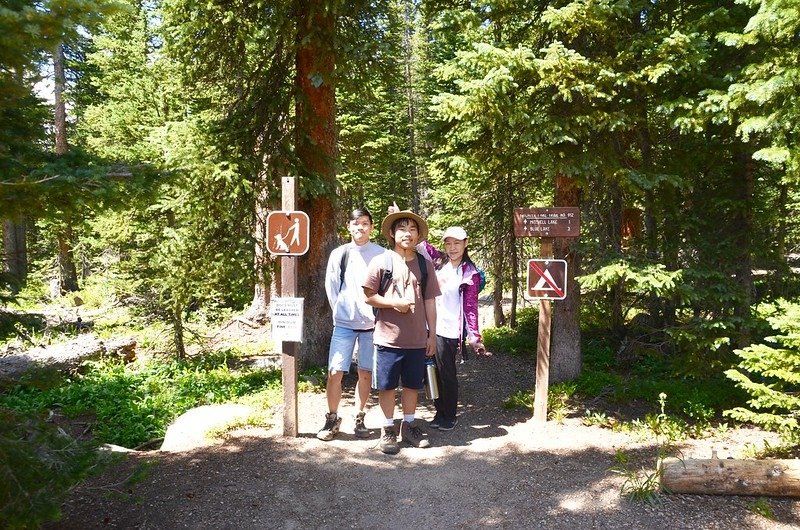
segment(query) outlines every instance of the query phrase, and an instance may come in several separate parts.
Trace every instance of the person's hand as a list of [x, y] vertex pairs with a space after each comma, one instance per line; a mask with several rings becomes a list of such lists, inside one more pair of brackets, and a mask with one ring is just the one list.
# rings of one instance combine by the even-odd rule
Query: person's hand
[[426, 356], [429, 357], [435, 356], [436, 352], [437, 342], [435, 334], [434, 336], [429, 336], [427, 340], [426, 349]]
[[492, 356], [491, 352], [487, 351], [483, 343], [481, 342], [476, 342], [473, 346], [475, 351], [478, 356]]
[[397, 205], [394, 201], [392, 205], [388, 207], [388, 214], [390, 214], [395, 213], [400, 211], [400, 209]]
[[414, 303], [413, 301], [410, 301], [404, 298], [400, 298], [393, 301], [394, 307], [395, 310], [401, 313], [406, 313], [410, 310], [413, 309]]

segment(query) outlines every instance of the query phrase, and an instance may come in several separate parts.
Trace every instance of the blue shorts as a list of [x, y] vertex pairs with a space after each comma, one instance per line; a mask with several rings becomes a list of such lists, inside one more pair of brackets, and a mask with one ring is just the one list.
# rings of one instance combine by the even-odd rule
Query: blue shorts
[[329, 373], [334, 371], [349, 372], [356, 343], [358, 344], [358, 368], [367, 371], [372, 371], [374, 360], [373, 330], [356, 330], [334, 326], [330, 344], [328, 366]]
[[376, 347], [374, 375], [373, 380], [378, 390], [393, 390], [397, 388], [402, 377], [402, 387], [417, 390], [422, 389], [424, 385], [426, 348], [414, 349], [404, 349], [392, 348], [379, 345]]

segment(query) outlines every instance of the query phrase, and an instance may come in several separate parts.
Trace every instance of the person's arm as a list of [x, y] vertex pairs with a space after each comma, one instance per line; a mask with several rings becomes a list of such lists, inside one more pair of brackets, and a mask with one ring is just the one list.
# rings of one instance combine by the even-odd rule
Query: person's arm
[[426, 347], [426, 356], [431, 357], [435, 355], [437, 347], [436, 328], [436, 307], [435, 298], [424, 299], [424, 301], [428, 331], [428, 335]]
[[339, 293], [341, 285], [340, 277], [341, 257], [341, 253], [334, 250], [329, 257], [326, 269], [325, 284], [325, 288], [327, 297], [331, 310], [335, 312], [335, 306]]
[[464, 284], [463, 299], [463, 307], [465, 318], [467, 333], [467, 340], [474, 348], [477, 355], [492, 355], [486, 351], [482, 342], [482, 338], [479, 331], [478, 316], [478, 293], [480, 281], [480, 274], [475, 270], [472, 276], [472, 282]]
[[374, 289], [365, 286], [364, 288], [363, 288], [367, 304], [378, 309], [393, 309], [401, 313], [407, 313], [414, 304], [414, 302], [401, 297], [401, 298], [390, 297], [381, 295]]
[[421, 241], [417, 246], [417, 251], [425, 257], [430, 261], [434, 261], [445, 255], [445, 254], [427, 241]]
[[368, 269], [367, 276], [362, 285], [367, 304], [378, 309], [393, 309], [401, 313], [407, 313], [413, 305], [414, 301], [410, 301], [402, 297], [393, 297], [389, 292], [392, 287], [391, 283], [389, 289], [383, 296], [377, 292], [381, 285], [381, 280], [384, 276], [384, 269], [374, 262], [379, 259], [377, 257], [372, 260]]

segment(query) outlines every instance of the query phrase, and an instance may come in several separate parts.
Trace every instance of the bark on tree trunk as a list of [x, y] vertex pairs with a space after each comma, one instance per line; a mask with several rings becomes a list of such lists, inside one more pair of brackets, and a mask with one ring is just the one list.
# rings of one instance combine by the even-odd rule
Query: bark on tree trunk
[[[554, 243], [554, 258], [567, 260], [567, 296], [565, 300], [554, 302], [552, 310], [549, 375], [550, 385], [571, 380], [580, 376], [582, 364], [580, 321], [580, 289], [575, 277], [579, 271], [580, 257], [572, 248], [572, 244], [578, 241], [574, 238], [555, 238]], [[574, 179], [564, 176], [557, 176], [556, 181], [555, 207], [580, 207], [580, 191]]]
[[335, 192], [336, 182], [335, 164], [338, 156], [336, 142], [334, 69], [335, 61], [335, 5], [318, 0], [301, 3], [298, 15], [298, 49], [296, 59], [296, 77], [297, 95], [296, 114], [297, 124], [296, 151], [300, 165], [301, 179], [314, 184], [305, 189], [322, 188], [323, 192], [310, 199], [301, 199], [299, 208], [309, 214], [313, 239], [308, 253], [299, 259], [299, 291], [304, 300], [304, 340], [301, 350], [301, 365], [310, 363], [323, 364], [327, 361], [328, 347], [332, 326], [326, 294], [323, 287], [328, 255], [337, 244], [336, 219], [332, 197]]
[[17, 293], [24, 284], [27, 277], [27, 225], [25, 219], [12, 220], [8, 219], [3, 222], [4, 256], [4, 268], [12, 282], [10, 287], [13, 293]]

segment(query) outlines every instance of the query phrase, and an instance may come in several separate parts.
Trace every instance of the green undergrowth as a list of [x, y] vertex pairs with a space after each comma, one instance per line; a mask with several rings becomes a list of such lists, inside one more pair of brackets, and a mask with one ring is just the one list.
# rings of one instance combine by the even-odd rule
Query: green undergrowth
[[[727, 379], [722, 370], [709, 372], [700, 376], [689, 377], [679, 369], [680, 357], [652, 351], [632, 359], [620, 360], [608, 337], [608, 333], [601, 330], [586, 330], [582, 338], [582, 368], [580, 377], [573, 381], [552, 385], [548, 388], [548, 419], [559, 421], [567, 417], [581, 416], [584, 423], [617, 429], [623, 429], [649, 436], [657, 430], [671, 440], [689, 437], [701, 437], [729, 426], [723, 419], [723, 411], [745, 401], [746, 395]], [[518, 326], [514, 331], [507, 328], [488, 329], [485, 333], [485, 340], [490, 350], [523, 356], [535, 361], [537, 311], [524, 309], [518, 316]], [[533, 389], [516, 391], [505, 401], [504, 407], [526, 407], [533, 410]], [[659, 398], [662, 394], [668, 397], [663, 404]]]
[[191, 408], [207, 404], [246, 401], [268, 408], [282, 400], [280, 371], [255, 369], [239, 366], [238, 358], [229, 352], [217, 352], [182, 361], [171, 358], [155, 358], [145, 362], [127, 364], [111, 359], [88, 362], [84, 373], [70, 377], [63, 377], [48, 371], [37, 371], [27, 376], [0, 396], [0, 407], [27, 414], [43, 414], [49, 410], [59, 410], [68, 417], [91, 415], [94, 419], [93, 435], [100, 442], [132, 447], [163, 436], [168, 425], [178, 416]]
[[[87, 362], [80, 374], [67, 376], [53, 369], [30, 370], [16, 383], [0, 390], [0, 484], [0, 525], [4, 528], [31, 528], [58, 518], [60, 499], [72, 486], [102, 466], [107, 459], [97, 448], [103, 442], [132, 448], [163, 437], [167, 427], [177, 416], [194, 407], [208, 404], [233, 402], [247, 404], [255, 410], [245, 425], [266, 424], [271, 421], [271, 408], [282, 401], [281, 371], [252, 368], [243, 364], [239, 352], [229, 350], [201, 355], [183, 361], [161, 356], [128, 364], [116, 359]], [[91, 425], [89, 441], [68, 434], [52, 421], [53, 414]]]

